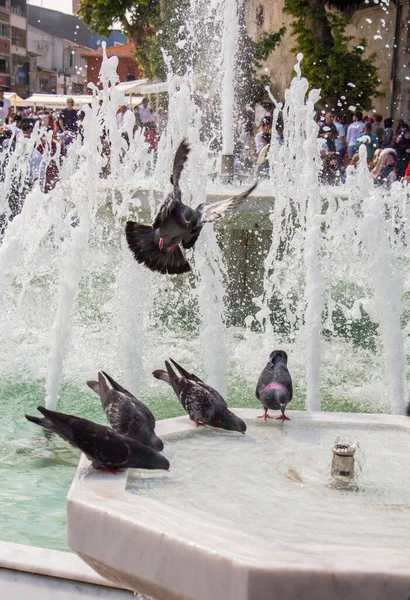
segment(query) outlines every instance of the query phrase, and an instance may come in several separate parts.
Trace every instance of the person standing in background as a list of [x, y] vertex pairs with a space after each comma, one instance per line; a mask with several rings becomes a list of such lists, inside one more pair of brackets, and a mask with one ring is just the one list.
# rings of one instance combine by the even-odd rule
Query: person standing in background
[[1, 126], [8, 123], [8, 118], [11, 112], [11, 105], [10, 100], [4, 97], [4, 92], [3, 88], [0, 88], [0, 126]]
[[341, 114], [336, 114], [334, 120], [334, 124], [337, 130], [338, 136], [335, 140], [335, 150], [338, 156], [338, 170], [342, 167], [346, 153], [347, 146], [346, 139], [346, 135], [345, 116]]
[[362, 120], [363, 116], [361, 112], [358, 111], [353, 114], [353, 122], [349, 126], [347, 132], [346, 140], [347, 144], [347, 149], [348, 157], [351, 159], [356, 152], [356, 147], [357, 139], [364, 130], [364, 124]]
[[141, 123], [143, 124], [147, 122], [155, 122], [155, 119], [156, 120], [154, 115], [148, 107], [149, 101], [148, 97], [144, 97], [141, 104], [138, 109], [138, 112]]

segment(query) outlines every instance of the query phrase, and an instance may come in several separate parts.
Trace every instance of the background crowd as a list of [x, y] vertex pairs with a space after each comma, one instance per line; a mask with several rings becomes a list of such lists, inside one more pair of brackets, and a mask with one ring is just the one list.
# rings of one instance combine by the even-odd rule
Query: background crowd
[[[16, 113], [0, 88], [0, 179], [4, 179], [7, 166], [17, 145], [19, 149], [20, 164], [14, 166], [8, 201], [10, 209], [9, 221], [20, 212], [26, 195], [36, 181], [46, 194], [55, 187], [59, 179], [59, 173], [68, 149], [75, 139], [83, 138], [83, 127], [84, 111], [74, 109], [74, 100], [68, 97], [65, 109], [60, 111], [43, 109], [34, 110], [27, 108]], [[360, 147], [364, 146], [369, 170], [376, 186], [388, 186], [396, 180], [410, 182], [410, 128], [404, 120], [394, 121], [390, 118], [383, 119], [382, 115], [363, 116], [362, 112], [355, 112], [352, 116], [352, 122], [347, 126], [345, 116], [329, 110], [318, 118], [318, 143], [321, 160], [320, 182], [327, 185], [341, 185], [354, 172], [358, 164]], [[261, 179], [270, 177], [270, 158], [275, 149], [283, 144], [284, 125], [281, 113], [272, 131], [272, 116], [271, 107], [259, 107], [254, 110], [249, 109], [235, 116], [235, 169], [237, 173], [255, 173]], [[150, 108], [148, 98], [143, 98], [142, 103], [131, 110], [125, 105], [119, 106], [116, 113], [117, 128], [129, 147], [131, 133], [142, 132], [149, 152], [155, 162], [160, 134], [158, 118]], [[106, 130], [102, 125], [101, 138], [102, 154], [107, 159], [100, 175], [105, 178], [110, 172], [111, 143]], [[42, 134], [35, 144], [29, 141], [38, 122]], [[7, 222], [5, 215], [0, 215], [0, 235], [4, 232]], [[271, 150], [272, 135], [277, 142]], [[26, 167], [21, 169], [21, 156]], [[258, 116], [258, 126], [254, 118]]]

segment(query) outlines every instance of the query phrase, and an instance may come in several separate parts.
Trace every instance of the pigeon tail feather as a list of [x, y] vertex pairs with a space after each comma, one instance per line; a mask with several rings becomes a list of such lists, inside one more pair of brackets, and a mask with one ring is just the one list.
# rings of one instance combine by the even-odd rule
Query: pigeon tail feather
[[126, 225], [126, 236], [129, 248], [133, 252], [135, 260], [153, 271], [157, 271], [163, 274], [181, 274], [191, 270], [189, 265], [179, 245], [176, 245], [172, 250], [168, 249], [160, 249], [158, 245], [155, 241], [155, 230], [150, 226], [128, 221]]
[[107, 406], [108, 395], [109, 389], [107, 382], [102, 371], [99, 371], [98, 374], [99, 389], [100, 397], [101, 402], [104, 409], [105, 410]]
[[118, 383], [109, 375], [104, 371], [102, 369], [101, 372], [115, 390], [125, 394], [129, 394], [129, 392]]
[[179, 399], [179, 394], [181, 390], [180, 382], [180, 378], [178, 376], [174, 371], [168, 361], [165, 361], [166, 369], [167, 369], [167, 373], [169, 377], [171, 386], [178, 397]]
[[48, 429], [55, 431], [55, 429], [52, 422], [48, 419], [43, 417], [44, 418], [41, 418], [29, 415], [26, 414], [25, 417], [28, 421], [32, 422], [45, 428]]
[[100, 393], [98, 381], [92, 380], [86, 382], [88, 387], [98, 394]]
[[169, 377], [168, 373], [164, 370], [154, 370], [152, 373], [152, 375], [156, 378], [165, 382], [171, 385], [170, 377]]

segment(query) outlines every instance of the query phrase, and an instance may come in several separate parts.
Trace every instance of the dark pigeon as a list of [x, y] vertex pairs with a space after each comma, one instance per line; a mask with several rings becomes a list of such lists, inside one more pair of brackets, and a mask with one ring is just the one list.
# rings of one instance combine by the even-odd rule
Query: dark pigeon
[[285, 414], [286, 405], [291, 401], [293, 393], [292, 386], [292, 380], [287, 367], [287, 362], [288, 358], [286, 352], [282, 350], [277, 350], [270, 353], [269, 361], [259, 377], [256, 388], [256, 396], [262, 403], [265, 408], [265, 414], [259, 417], [265, 419], [270, 418], [268, 414], [268, 410], [281, 410], [282, 415], [276, 418], [279, 420], [291, 420]]
[[99, 469], [112, 471], [129, 468], [158, 469], [168, 470], [170, 465], [168, 460], [161, 454], [135, 440], [120, 434], [108, 427], [74, 416], [49, 410], [41, 406], [37, 409], [43, 414], [44, 418], [25, 415], [28, 420], [56, 433], [75, 447], [80, 449], [88, 457], [95, 469]]
[[171, 179], [174, 189], [162, 205], [151, 226], [129, 221], [126, 225], [126, 239], [135, 259], [153, 271], [157, 271], [164, 274], [180, 274], [190, 271], [190, 267], [181, 249], [180, 243], [184, 249], [193, 248], [205, 223], [214, 221], [222, 217], [229, 211], [241, 204], [256, 187], [256, 183], [246, 191], [236, 196], [209, 204], [201, 204], [194, 210], [181, 202], [181, 191], [179, 185], [180, 176], [189, 153], [190, 149], [187, 142], [183, 140], [178, 147], [174, 161]]
[[[98, 381], [88, 381], [87, 385], [100, 396], [102, 405], [107, 418], [114, 430], [121, 434], [140, 442], [158, 451], [162, 451], [164, 446], [160, 438], [156, 436], [154, 431], [155, 425], [155, 418], [149, 409], [140, 401], [103, 371], [98, 372]], [[106, 379], [110, 382], [112, 389], [109, 388]]]
[[152, 373], [156, 378], [164, 381], [170, 385], [178, 397], [181, 404], [188, 414], [191, 420], [198, 426], [203, 426], [207, 425], [228, 430], [238, 431], [242, 433], [246, 432], [246, 424], [229, 410], [226, 402], [222, 396], [214, 389], [205, 383], [197, 376], [188, 372], [175, 362], [174, 360], [170, 359], [174, 366], [179, 370], [180, 376], [174, 371], [168, 361], [165, 361], [167, 371], [161, 370], [156, 370]]

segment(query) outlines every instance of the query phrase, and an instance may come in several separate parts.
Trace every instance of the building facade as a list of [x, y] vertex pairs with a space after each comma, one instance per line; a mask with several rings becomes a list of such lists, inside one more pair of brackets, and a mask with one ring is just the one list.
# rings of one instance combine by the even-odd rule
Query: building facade
[[[373, 109], [385, 117], [390, 116], [394, 118], [410, 118], [410, 0], [391, 0], [389, 11], [384, 10], [381, 3], [366, 6], [365, 2], [352, 15], [346, 33], [353, 37], [351, 45], [359, 45], [364, 38], [367, 42], [365, 56], [376, 53], [375, 63], [381, 83], [379, 88], [386, 95], [374, 100]], [[263, 32], [274, 32], [285, 26], [286, 32], [280, 44], [269, 56], [260, 73], [269, 75], [273, 95], [283, 102], [285, 89], [289, 87], [296, 61], [295, 53], [291, 50], [295, 44], [291, 26], [292, 17], [283, 12], [284, 0], [246, 0], [246, 24], [248, 33], [252, 39], [257, 40]]]
[[30, 87], [31, 93], [80, 94], [86, 93], [86, 61], [82, 58], [81, 53], [90, 49], [69, 40], [64, 39], [28, 25], [28, 51], [30, 58]]
[[[106, 48], [107, 58], [114, 56], [118, 57], [118, 65], [117, 72], [121, 82], [131, 81], [139, 79], [143, 76], [142, 70], [135, 58], [136, 49], [133, 43], [128, 43]], [[82, 53], [82, 57], [87, 61], [87, 81], [99, 86], [99, 75], [102, 62], [102, 57], [103, 53], [102, 49], [86, 51]]]
[[15, 92], [25, 99], [29, 94], [29, 77], [30, 61], [27, 52], [27, 5], [26, 0], [0, 0], [0, 85], [7, 91]]

